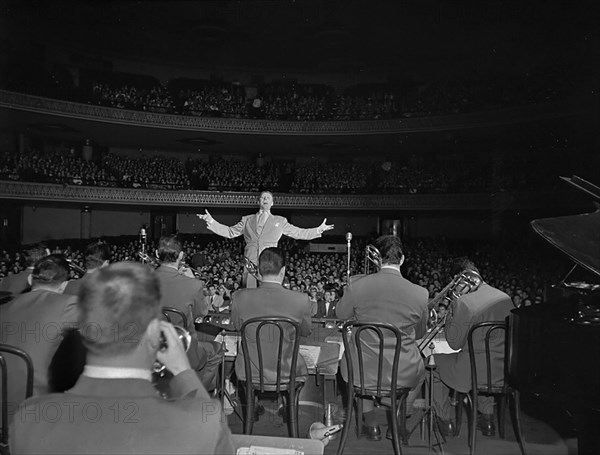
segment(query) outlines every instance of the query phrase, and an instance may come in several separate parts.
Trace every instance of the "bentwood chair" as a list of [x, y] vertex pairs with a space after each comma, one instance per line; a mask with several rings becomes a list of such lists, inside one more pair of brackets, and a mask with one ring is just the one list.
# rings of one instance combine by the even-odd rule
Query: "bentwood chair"
[[[498, 428], [500, 437], [504, 438], [506, 400], [508, 397], [514, 433], [519, 445], [522, 455], [526, 455], [522, 433], [522, 429], [520, 417], [520, 400], [519, 391], [510, 385], [508, 370], [511, 359], [511, 346], [508, 339], [506, 322], [501, 321], [493, 321], [476, 324], [470, 329], [468, 335], [468, 342], [471, 371], [471, 383], [475, 385], [469, 393], [457, 393], [457, 399], [456, 420], [457, 424], [456, 435], [460, 432], [463, 404], [466, 408], [469, 426], [469, 438], [470, 454], [474, 455], [476, 448], [477, 416], [478, 414], [477, 401], [478, 395], [493, 396], [498, 404]], [[489, 346], [500, 339], [504, 340], [504, 359], [503, 364], [504, 374], [499, 382], [494, 380], [492, 373], [492, 353]], [[474, 344], [474, 339], [478, 339], [478, 331], [484, 339], [485, 361], [482, 365], [478, 365]], [[483, 383], [479, 380], [483, 371], [486, 375], [486, 379]]]
[[[397, 380], [402, 344], [402, 333], [396, 326], [386, 323], [365, 323], [349, 321], [343, 325], [342, 333], [348, 376], [348, 410], [337, 454], [342, 455], [346, 442], [352, 419], [353, 403], [357, 406], [356, 424], [357, 438], [361, 436], [362, 418], [362, 399], [372, 399], [381, 406], [381, 398], [390, 398], [391, 427], [393, 449], [396, 455], [402, 454], [400, 437], [406, 438], [406, 398], [411, 388], [397, 387]], [[365, 375], [367, 357], [375, 365], [377, 374], [374, 382], [366, 380]], [[390, 366], [387, 356], [393, 352], [393, 360]], [[398, 433], [399, 425], [402, 430], [402, 435]]]
[[[241, 379], [245, 394], [245, 417], [244, 434], [252, 434], [254, 418], [255, 394], [259, 393], [272, 392], [281, 395], [287, 415], [288, 432], [290, 437], [297, 438], [299, 433], [298, 424], [298, 417], [299, 395], [306, 380], [306, 376], [297, 376], [297, 363], [300, 345], [300, 327], [299, 323], [289, 318], [277, 317], [250, 318], [241, 325], [241, 341], [244, 364], [244, 370], [245, 378]], [[237, 372], [239, 378], [243, 372]]]
[[168, 322], [172, 322], [172, 316], [176, 316], [181, 319], [180, 325], [187, 330], [188, 328], [188, 320], [186, 315], [181, 311], [175, 308], [169, 307], [162, 307], [162, 313], [165, 318]]
[[[0, 452], [3, 454], [8, 453], [8, 426], [9, 422], [8, 409], [9, 404], [8, 401], [8, 369], [6, 359], [11, 355], [17, 357], [23, 361], [26, 367], [25, 390], [25, 395], [17, 398], [25, 399], [31, 396], [33, 392], [33, 363], [30, 356], [23, 350], [14, 346], [4, 344], [0, 344], [0, 357], [1, 397], [2, 401], [1, 406], [1, 429]], [[15, 400], [14, 394], [10, 399]]]

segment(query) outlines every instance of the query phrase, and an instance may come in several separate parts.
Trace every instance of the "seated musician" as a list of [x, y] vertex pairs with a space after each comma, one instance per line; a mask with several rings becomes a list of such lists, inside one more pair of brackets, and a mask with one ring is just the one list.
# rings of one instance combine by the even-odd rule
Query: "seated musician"
[[[262, 280], [259, 288], [251, 288], [241, 289], [232, 294], [232, 304], [231, 321], [236, 329], [240, 330], [243, 323], [249, 319], [259, 317], [283, 317], [292, 319], [300, 324], [300, 336], [308, 336], [311, 332], [311, 304], [307, 295], [286, 289], [282, 284], [285, 274], [285, 259], [283, 251], [279, 248], [266, 248], [259, 256], [259, 269]], [[263, 375], [266, 383], [275, 383], [278, 357], [277, 353], [279, 338], [264, 333], [264, 339], [261, 345], [265, 362], [263, 371], [258, 371], [257, 364], [252, 366], [257, 382], [259, 375]], [[291, 336], [284, 336], [284, 345], [282, 358], [282, 372], [289, 371], [292, 345]], [[245, 380], [245, 369], [243, 355], [237, 355], [235, 368], [238, 379]], [[305, 360], [299, 356], [297, 362], [297, 379], [308, 375]]]
[[82, 284], [86, 280], [96, 271], [100, 268], [108, 265], [111, 259], [112, 253], [110, 245], [101, 241], [90, 244], [86, 247], [85, 254], [85, 261], [86, 273], [78, 279], [68, 281], [64, 294], [77, 295]]
[[[11, 453], [46, 454], [175, 454], [219, 454], [234, 453], [230, 432], [223, 420], [220, 404], [210, 398], [206, 390], [192, 370], [181, 342], [172, 325], [162, 320], [160, 298], [160, 284], [154, 272], [146, 265], [124, 262], [111, 265], [96, 272], [83, 285], [78, 304], [81, 333], [88, 353], [84, 371], [73, 388], [63, 393], [38, 396], [24, 402], [17, 413], [10, 434]], [[171, 386], [172, 396], [167, 400], [158, 395], [151, 383], [151, 371], [156, 358], [174, 374]]]
[[213, 390], [216, 385], [216, 376], [221, 359], [220, 350], [220, 345], [210, 342], [198, 341], [194, 325], [195, 317], [204, 317], [208, 312], [208, 307], [204, 299], [203, 285], [201, 281], [196, 279], [191, 271], [181, 269], [184, 254], [181, 241], [177, 235], [167, 235], [160, 238], [157, 253], [158, 258], [161, 264], [156, 270], [156, 274], [159, 280], [161, 288], [161, 307], [172, 307], [184, 313], [187, 318], [187, 329], [192, 336], [193, 342], [188, 352], [188, 356], [193, 369], [197, 370], [201, 380], [208, 390]]
[[[0, 306], [0, 343], [15, 346], [28, 353], [33, 363], [33, 395], [48, 393], [50, 386], [47, 371], [52, 359], [60, 345], [62, 339], [61, 334], [63, 329], [77, 326], [77, 297], [63, 294], [68, 279], [69, 264], [61, 254], [52, 254], [43, 257], [36, 262], [30, 275], [31, 291], [20, 294], [8, 303]], [[9, 415], [13, 414], [19, 402], [25, 398], [25, 379], [26, 371], [24, 362], [8, 354], [3, 354], [7, 364], [9, 399], [7, 403]]]
[[[403, 333], [401, 354], [397, 382], [399, 387], [415, 388], [408, 398], [407, 409], [411, 408], [425, 373], [424, 363], [415, 341], [424, 335], [428, 318], [428, 293], [426, 289], [410, 282], [402, 276], [400, 269], [404, 259], [401, 240], [396, 236], [387, 235], [377, 239], [375, 246], [381, 254], [381, 270], [374, 274], [358, 277], [353, 279], [336, 306], [337, 317], [341, 319], [354, 319], [360, 322], [389, 322], [400, 328]], [[364, 423], [362, 431], [368, 440], [381, 440], [381, 432], [376, 418], [373, 400], [363, 400]], [[365, 381], [376, 384], [377, 376], [377, 354], [373, 351], [373, 356], [365, 362]], [[389, 375], [391, 373], [394, 351], [385, 356], [389, 359]], [[341, 367], [342, 375], [347, 381], [347, 371], [344, 358]]]
[[[446, 338], [450, 347], [461, 352], [449, 354], [435, 354], [435, 362], [437, 366], [437, 374], [441, 380], [438, 387], [434, 387], [434, 398], [437, 404], [440, 429], [447, 435], [453, 433], [455, 408], [451, 404], [449, 388], [464, 393], [470, 392], [472, 386], [469, 353], [467, 338], [470, 328], [477, 323], [492, 321], [504, 321], [514, 307], [509, 296], [483, 281], [475, 291], [461, 296], [451, 305], [444, 329]], [[478, 409], [481, 413], [478, 417], [478, 427], [485, 436], [493, 436], [496, 432], [493, 418], [494, 398], [478, 395]], [[504, 376], [504, 339], [500, 337], [492, 337], [490, 345], [492, 364], [492, 384], [501, 381]], [[485, 332], [481, 330], [474, 339], [474, 348], [477, 352], [476, 359], [477, 364], [485, 365]], [[473, 262], [466, 258], [455, 259], [451, 272], [453, 276], [466, 270], [478, 271]], [[478, 378], [482, 383], [487, 381], [487, 373], [480, 373]]]

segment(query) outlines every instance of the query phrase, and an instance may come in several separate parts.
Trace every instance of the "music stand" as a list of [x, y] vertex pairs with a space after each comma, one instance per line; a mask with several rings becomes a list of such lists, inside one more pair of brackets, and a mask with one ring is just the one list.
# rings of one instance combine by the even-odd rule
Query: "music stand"
[[225, 334], [232, 331], [222, 328], [217, 336], [221, 335], [222, 357], [220, 372], [221, 376], [220, 381], [220, 392], [219, 390], [220, 399], [223, 410], [225, 405], [225, 399], [227, 399], [231, 406], [234, 412], [238, 417], [243, 425], [245, 421], [243, 417], [239, 411], [237, 407], [238, 403], [233, 399], [228, 391], [226, 386], [225, 363], [226, 352], [228, 352], [225, 339]]
[[[426, 406], [420, 419], [408, 433], [407, 441], [418, 426], [421, 426], [421, 438], [423, 439], [422, 423], [426, 421], [428, 428], [428, 453], [431, 453], [434, 446], [439, 446], [441, 455], [444, 455], [443, 445], [446, 441], [439, 427], [437, 412], [433, 403], [433, 383], [434, 377], [433, 373], [437, 368], [433, 355], [432, 353], [428, 359], [426, 369], [428, 372], [428, 383], [425, 388], [426, 392], [425, 403], [426, 401]], [[432, 444], [432, 432], [435, 437], [437, 442], [436, 444]], [[434, 347], [430, 346], [433, 351]]]

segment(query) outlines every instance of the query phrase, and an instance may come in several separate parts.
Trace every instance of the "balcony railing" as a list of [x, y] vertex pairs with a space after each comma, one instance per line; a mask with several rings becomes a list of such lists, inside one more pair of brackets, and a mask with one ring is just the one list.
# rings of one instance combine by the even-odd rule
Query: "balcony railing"
[[440, 131], [520, 123], [568, 116], [588, 112], [595, 108], [595, 100], [590, 98], [574, 99], [481, 112], [416, 118], [406, 118], [366, 121], [313, 121], [315, 122], [211, 118], [136, 111], [99, 106], [52, 99], [8, 91], [0, 89], [0, 106], [26, 111], [120, 124], [185, 130], [255, 134], [298, 135], [339, 135], [424, 132]]
[[[464, 211], [487, 211], [520, 210], [565, 207], [574, 208], [570, 191], [541, 191], [539, 192], [500, 192], [492, 194], [479, 193], [387, 195], [305, 195], [276, 193], [275, 197], [278, 208], [344, 210], [359, 210], [367, 212], [432, 210], [441, 211], [459, 210]], [[127, 205], [154, 207], [192, 208], [196, 210], [213, 207], [226, 207], [233, 208], [257, 206], [257, 193], [191, 191], [178, 191], [77, 186], [24, 182], [0, 181], [0, 199], [23, 201], [74, 203], [78, 204]]]

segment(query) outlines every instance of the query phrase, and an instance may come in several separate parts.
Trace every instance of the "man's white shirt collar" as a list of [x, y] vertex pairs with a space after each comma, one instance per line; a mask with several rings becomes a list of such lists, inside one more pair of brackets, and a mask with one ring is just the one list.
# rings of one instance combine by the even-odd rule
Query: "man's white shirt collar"
[[391, 269], [400, 272], [400, 266], [398, 265], [387, 264], [389, 265], [385, 265], [381, 266], [381, 269]]
[[114, 367], [90, 365], [85, 365], [84, 369], [82, 374], [90, 378], [101, 379], [143, 379], [151, 382], [152, 378], [150, 370], [140, 368], [118, 367]]

